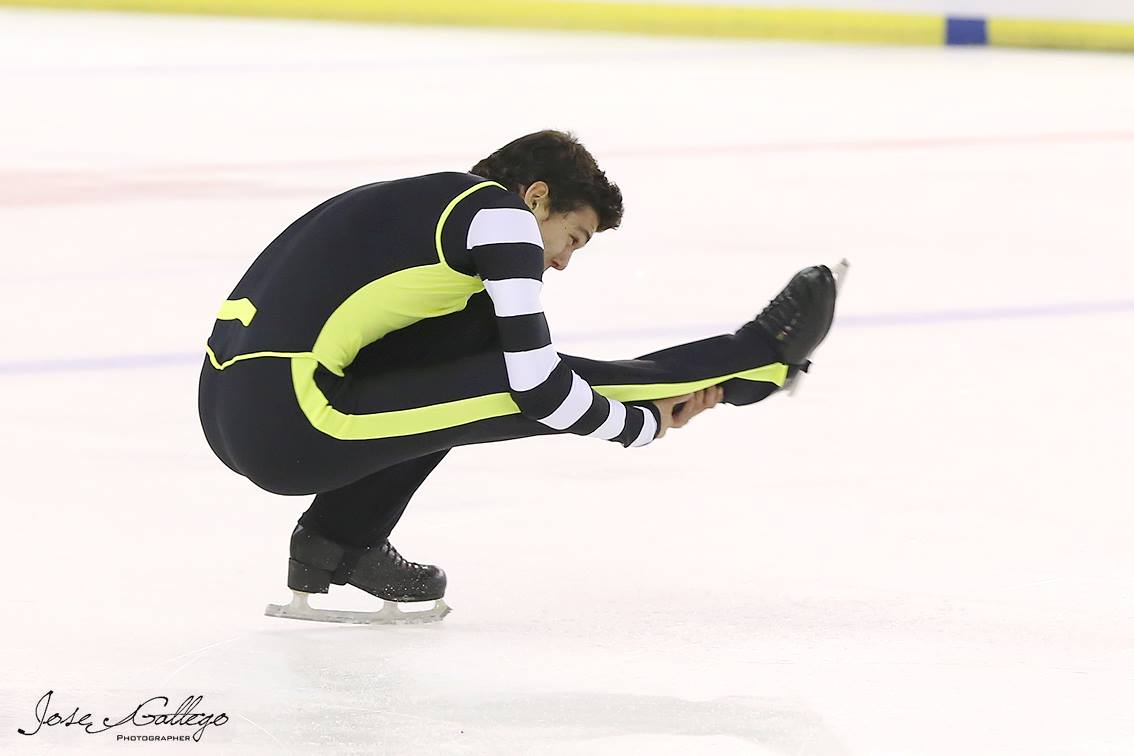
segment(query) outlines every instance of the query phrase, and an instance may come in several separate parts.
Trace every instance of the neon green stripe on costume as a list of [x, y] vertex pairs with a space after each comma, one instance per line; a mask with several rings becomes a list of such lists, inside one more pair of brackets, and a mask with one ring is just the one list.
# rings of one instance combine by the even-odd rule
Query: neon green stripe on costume
[[[293, 385], [302, 411], [316, 429], [339, 440], [353, 441], [405, 436], [450, 428], [480, 420], [519, 414], [520, 410], [508, 393], [502, 392], [416, 408], [360, 415], [346, 414], [330, 406], [325, 396], [315, 383], [314, 374], [318, 363], [314, 359], [300, 359], [292, 360]], [[777, 363], [723, 376], [685, 383], [596, 386], [595, 391], [609, 398], [621, 401], [638, 401], [676, 396], [709, 387], [733, 378], [773, 383], [782, 387], [787, 375], [787, 365]]]
[[328, 370], [340, 377], [362, 348], [378, 340], [390, 332], [401, 329], [421, 320], [464, 310], [470, 297], [485, 287], [479, 278], [460, 274], [441, 262], [394, 272], [362, 286], [338, 306], [323, 325], [311, 351]]
[[265, 351], [238, 355], [222, 363], [217, 358], [210, 346], [206, 345], [206, 352], [213, 367], [218, 370], [222, 370], [238, 362], [250, 359], [264, 357], [287, 358], [315, 358], [311, 353], [283, 352]]
[[362, 286], [338, 306], [324, 324], [311, 351], [328, 370], [340, 377], [362, 348], [380, 339], [387, 334], [428, 318], [437, 317], [462, 310], [471, 296], [485, 288], [479, 277], [465, 275], [448, 266], [442, 248], [442, 235], [445, 222], [459, 202], [474, 192], [489, 186], [502, 186], [496, 182], [484, 181], [462, 192], [449, 202], [439, 218], [435, 231], [435, 242], [439, 262], [396, 271]]
[[636, 401], [668, 398], [686, 394], [704, 389], [734, 378], [739, 379], [772, 383], [779, 387], [783, 386], [787, 378], [788, 366], [780, 362], [723, 376], [686, 382], [646, 385], [616, 385], [594, 386], [594, 390], [606, 397], [620, 401]]
[[314, 428], [337, 439], [349, 441], [399, 437], [449, 428], [485, 419], [510, 415], [519, 413], [519, 409], [508, 393], [498, 393], [421, 407], [370, 414], [354, 415], [343, 413], [331, 406], [315, 382], [314, 375], [318, 363], [314, 360], [294, 359], [291, 366], [294, 389], [301, 409]]
[[449, 216], [455, 208], [464, 198], [481, 189], [491, 186], [496, 186], [504, 189], [503, 185], [493, 181], [484, 181], [469, 188], [457, 195], [446, 207], [442, 213], [437, 224], [435, 232], [435, 243], [439, 261], [447, 265], [442, 246], [442, 233], [444, 225]]
[[[462, 192], [449, 202], [438, 220], [435, 235], [438, 263], [400, 270], [367, 283], [342, 302], [326, 320], [310, 352], [294, 353], [264, 351], [239, 355], [221, 364], [209, 349], [210, 359], [219, 370], [238, 361], [260, 357], [313, 356], [331, 372], [341, 377], [362, 348], [397, 330], [424, 319], [446, 315], [463, 309], [472, 295], [485, 289], [479, 277], [465, 275], [449, 267], [445, 259], [441, 243], [444, 224], [459, 202], [476, 191], [491, 186], [503, 187], [496, 182], [484, 181]], [[247, 328], [258, 311], [248, 298], [223, 302], [217, 317], [221, 320], [238, 320]]]
[[217, 315], [217, 319], [222, 320], [239, 320], [243, 326], [248, 327], [257, 313], [256, 308], [248, 298], [244, 298], [237, 300], [228, 300], [223, 303]]

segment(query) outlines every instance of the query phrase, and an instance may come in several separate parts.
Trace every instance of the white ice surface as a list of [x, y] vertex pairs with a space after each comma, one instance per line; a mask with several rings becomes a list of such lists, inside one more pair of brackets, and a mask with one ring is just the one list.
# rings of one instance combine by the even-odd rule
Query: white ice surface
[[[294, 752], [492, 754], [1131, 754], [1134, 750], [1134, 520], [1131, 478], [1134, 365], [1134, 57], [1013, 51], [863, 48], [8, 11], [0, 12], [0, 300], [4, 610], [0, 626], [0, 752]], [[622, 358], [732, 328], [763, 306], [799, 266], [849, 257], [854, 264], [836, 326], [799, 398], [716, 410], [642, 451], [582, 438], [547, 438], [456, 450], [429, 479], [394, 535], [403, 554], [447, 569], [453, 613], [439, 627], [326, 627], [261, 617], [265, 603], [283, 600], [288, 533], [307, 501], [269, 495], [228, 471], [208, 450], [196, 421], [196, 371], [216, 307], [257, 253], [290, 221], [331, 194], [367, 181], [466, 167], [513, 137], [542, 127], [574, 128], [626, 194], [625, 227], [598, 237], [544, 288], [552, 329], [565, 352]], [[119, 718], [147, 696], [205, 696], [198, 710], [230, 713], [199, 745], [122, 743], [58, 726], [26, 738], [36, 701], [50, 688], [57, 709]]]

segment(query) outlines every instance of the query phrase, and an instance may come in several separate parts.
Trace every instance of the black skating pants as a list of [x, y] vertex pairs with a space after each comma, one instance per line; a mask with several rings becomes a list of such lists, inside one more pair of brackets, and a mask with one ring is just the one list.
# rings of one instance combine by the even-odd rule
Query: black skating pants
[[[286, 495], [317, 494], [299, 522], [317, 532], [348, 545], [366, 546], [386, 539], [417, 489], [452, 447], [556, 433], [553, 429], [518, 414], [483, 419], [412, 435], [344, 440], [317, 430], [298, 405], [289, 359], [265, 357], [239, 362], [219, 371], [205, 359], [200, 379], [199, 410], [206, 438], [217, 456], [228, 466], [268, 491]], [[318, 367], [314, 380], [335, 410], [352, 415], [398, 411], [508, 391], [508, 380], [490, 300], [481, 292], [460, 312], [419, 322], [389, 335], [363, 349], [342, 378]], [[577, 374], [601, 392], [632, 404], [687, 393], [703, 385], [723, 384], [725, 404], [746, 405], [773, 394], [786, 373], [772, 344], [751, 322], [734, 333], [680, 345], [631, 360], [601, 361], [561, 355]], [[728, 377], [748, 370], [746, 377]]]

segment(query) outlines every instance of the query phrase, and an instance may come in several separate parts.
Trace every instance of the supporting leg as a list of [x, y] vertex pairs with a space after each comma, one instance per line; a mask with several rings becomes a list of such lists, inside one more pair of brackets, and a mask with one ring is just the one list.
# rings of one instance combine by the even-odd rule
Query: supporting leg
[[311, 505], [298, 521], [300, 525], [344, 545], [360, 548], [380, 543], [388, 538], [415, 492], [446, 455], [447, 449], [384, 468], [343, 487], [318, 494]]

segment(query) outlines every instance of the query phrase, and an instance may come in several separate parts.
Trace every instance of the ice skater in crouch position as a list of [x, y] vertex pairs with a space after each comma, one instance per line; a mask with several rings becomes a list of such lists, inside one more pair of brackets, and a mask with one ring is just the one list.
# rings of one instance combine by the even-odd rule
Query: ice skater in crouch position
[[[388, 537], [418, 487], [453, 447], [565, 432], [641, 448], [719, 403], [750, 405], [795, 382], [832, 324], [838, 281], [846, 267], [813, 266], [798, 273], [762, 312], [733, 332], [622, 361], [598, 361], [557, 353], [539, 298], [546, 269], [562, 270], [595, 233], [619, 227], [623, 210], [621, 193], [572, 134], [545, 130], [514, 140], [465, 172], [439, 173], [360, 186], [328, 200], [293, 223], [260, 254], [224, 302], [207, 344], [199, 391], [199, 412], [209, 445], [227, 466], [272, 493], [316, 496], [291, 535], [288, 586], [295, 593], [291, 605], [268, 607], [269, 615], [347, 622], [431, 621], [446, 615], [444, 571], [405, 560], [390, 543]], [[331, 584], [354, 586], [385, 601], [377, 613], [313, 609], [307, 603], [308, 593], [326, 593]], [[395, 602], [434, 602], [425, 610], [402, 612]]]

